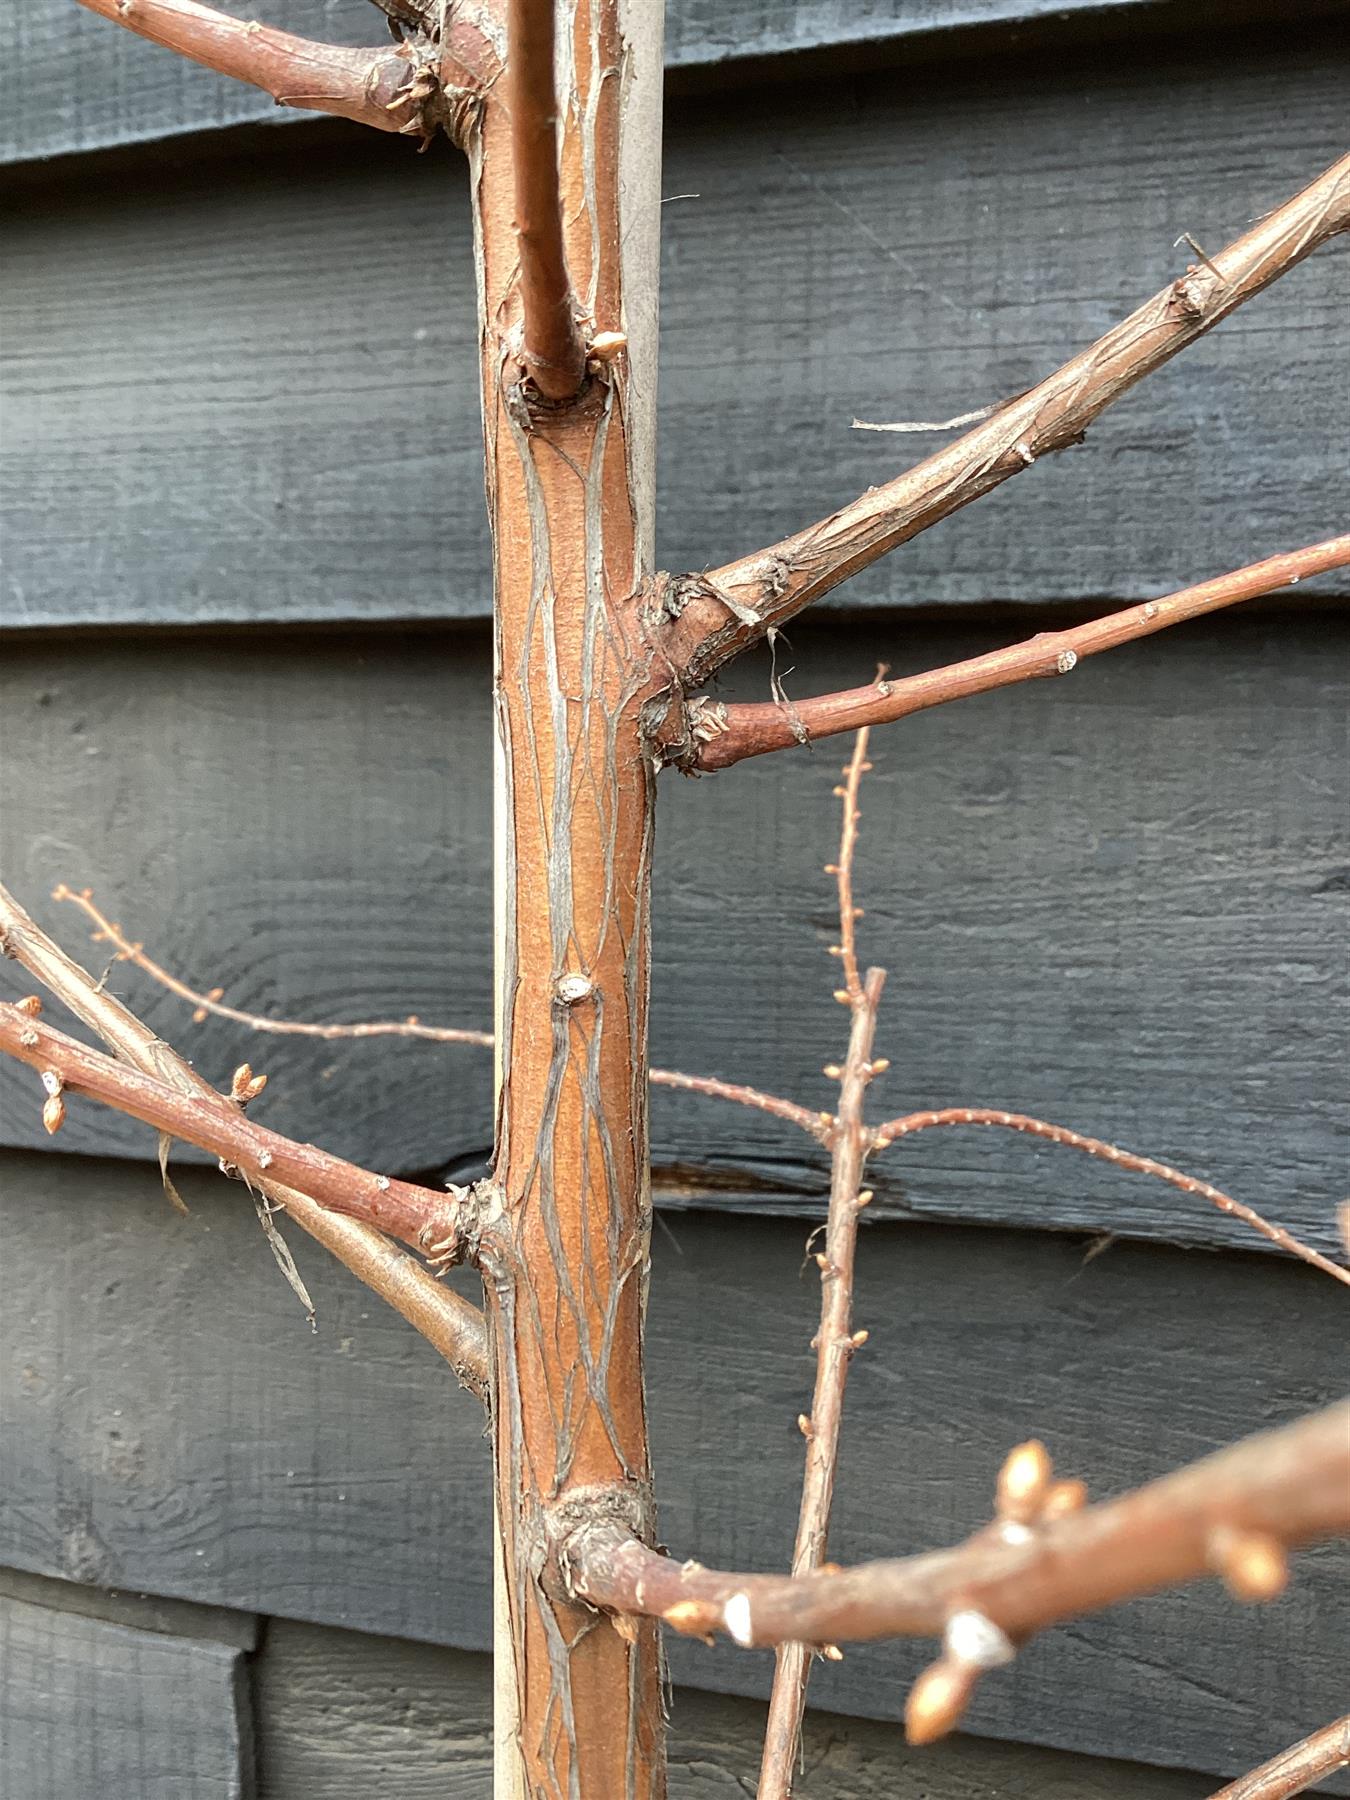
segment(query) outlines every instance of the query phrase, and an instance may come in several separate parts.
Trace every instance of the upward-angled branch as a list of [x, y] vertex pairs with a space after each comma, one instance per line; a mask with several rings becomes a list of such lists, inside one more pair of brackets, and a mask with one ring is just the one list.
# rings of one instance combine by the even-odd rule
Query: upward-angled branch
[[1349, 154], [1244, 235], [1160, 291], [1119, 325], [1031, 390], [1001, 406], [990, 418], [894, 480], [764, 550], [701, 575], [671, 577], [654, 589], [652, 628], [668, 661], [693, 686], [747, 646], [889, 551], [1052, 452], [1075, 442], [1106, 406], [1350, 224], [1350, 159]]
[[1350, 564], [1350, 534], [1270, 558], [1178, 592], [1122, 610], [1069, 629], [1041, 633], [1021, 643], [914, 676], [894, 680], [881, 675], [864, 687], [794, 701], [790, 708], [780, 703], [721, 703], [699, 698], [690, 704], [690, 729], [682, 734], [674, 757], [687, 769], [701, 772], [725, 768], [743, 759], [870, 725], [884, 724], [945, 703], [1033, 679], [1068, 674], [1083, 659], [1194, 618], [1270, 593], [1312, 576]]
[[276, 28], [238, 19], [191, 0], [79, 0], [89, 10], [187, 58], [270, 93], [278, 104], [341, 116], [389, 132], [427, 137], [450, 116], [439, 107], [439, 54], [423, 40], [370, 48], [352, 48], [308, 40]]
[[1288, 1800], [1350, 1764], [1350, 1713], [1285, 1750], [1263, 1765], [1222, 1788], [1210, 1800]]
[[[450, 1364], [467, 1387], [481, 1396], [487, 1391], [486, 1331], [482, 1313], [370, 1226], [325, 1207], [306, 1194], [264, 1174], [258, 1183], [260, 1191], [413, 1325]], [[0, 884], [0, 948], [36, 978], [131, 1067], [160, 1078], [187, 1095], [215, 1102], [220, 1098], [211, 1084], [55, 943], [4, 886]]]
[[585, 353], [565, 251], [558, 160], [558, 100], [555, 70], [554, 0], [508, 0], [506, 80], [510, 112], [522, 324], [521, 362], [543, 396], [552, 402], [567, 400], [577, 393], [584, 375]]

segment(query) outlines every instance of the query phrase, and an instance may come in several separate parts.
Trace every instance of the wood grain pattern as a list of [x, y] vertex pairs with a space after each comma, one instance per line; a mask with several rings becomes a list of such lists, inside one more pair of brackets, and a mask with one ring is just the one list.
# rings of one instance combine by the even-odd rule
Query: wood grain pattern
[[[371, 135], [353, 147], [301, 130], [205, 171], [155, 162], [15, 197], [0, 312], [6, 428], [0, 455], [0, 526], [7, 548], [0, 621], [11, 624], [486, 617], [490, 587], [483, 503], [467, 201], [458, 164]], [[1185, 267], [1180, 231], [1220, 244], [1323, 167], [1341, 148], [1350, 80], [1345, 61], [1308, 47], [1245, 54], [1225, 42], [1222, 55], [1058, 63], [994, 82], [983, 68], [909, 83], [888, 76], [680, 106], [669, 126], [664, 184], [665, 206], [658, 559], [668, 568], [701, 568], [753, 550], [895, 473], [936, 440], [852, 432], [850, 420], [940, 419], [1025, 389]], [[1345, 252], [1333, 247], [1146, 383], [1074, 449], [916, 541], [847, 588], [851, 607], [1145, 599], [1337, 528], [1348, 436], [1337, 384], [1325, 376], [1346, 347]], [[372, 245], [436, 246], [378, 274]]]
[[[370, 1800], [370, 1796], [396, 1792], [400, 1800], [491, 1800], [491, 1673], [484, 1656], [279, 1620], [270, 1621], [258, 1673], [262, 1800]], [[1016, 1800], [1200, 1800], [1213, 1788], [1209, 1777], [963, 1737], [916, 1756], [895, 1727], [819, 1712], [808, 1719], [798, 1800]], [[742, 1800], [753, 1788], [763, 1711], [754, 1703], [682, 1687], [673, 1696], [669, 1749], [671, 1800]]]
[[[0, 1518], [0, 1560], [38, 1572], [474, 1649], [488, 1644], [489, 1458], [477, 1409], [445, 1393], [435, 1353], [302, 1242], [294, 1248], [319, 1309], [317, 1338], [274, 1268], [244, 1198], [194, 1170], [182, 1179], [192, 1217], [171, 1214], [149, 1169], [7, 1152], [0, 1181], [7, 1291], [27, 1298], [0, 1311], [0, 1422], [6, 1447], [6, 1508]], [[1087, 1262], [1072, 1242], [1028, 1234], [881, 1224], [860, 1245], [857, 1316], [872, 1334], [853, 1371], [832, 1553], [846, 1561], [957, 1538], [986, 1517], [995, 1472], [1009, 1444], [1036, 1433], [1101, 1496], [1331, 1398], [1344, 1361], [1340, 1291], [1305, 1271], [1256, 1258], [1197, 1259], [1165, 1248], [1120, 1246]], [[1292, 1592], [1273, 1609], [1237, 1609], [1215, 1584], [1156, 1598], [1045, 1637], [979, 1696], [971, 1731], [1227, 1774], [1255, 1764], [1273, 1743], [1331, 1718], [1344, 1691], [1350, 1608], [1344, 1549], [1296, 1557]], [[735, 1568], [782, 1564], [790, 1552], [801, 1463], [796, 1417], [809, 1390], [814, 1284], [803, 1280], [802, 1226], [697, 1213], [656, 1232], [650, 1331], [654, 1447], [665, 1543]], [[862, 1648], [819, 1678], [819, 1706], [893, 1721], [927, 1648]], [[680, 1643], [672, 1651], [679, 1682], [763, 1697], [770, 1657]]]
[[[257, 121], [286, 121], [266, 97], [229, 83], [88, 19], [60, 0], [33, 0], [0, 15], [0, 164], [77, 153]], [[1077, 14], [1086, 33], [1121, 19], [1171, 24], [1185, 9], [1171, 0], [909, 0], [902, 9], [889, 0], [729, 0], [670, 0], [666, 32], [666, 68], [691, 72], [751, 59], [849, 47], [876, 53], [949, 34], [1000, 28], [1000, 44], [1013, 29]], [[364, 0], [275, 0], [258, 14], [301, 35], [342, 43], [367, 44], [377, 41], [382, 27]], [[1248, 4], [1248, 16], [1277, 10]]]
[[[1328, 617], [1259, 620], [1232, 616], [1100, 658], [1072, 675], [926, 714], [875, 735], [859, 854], [862, 954], [892, 971], [878, 1042], [894, 1067], [872, 1092], [877, 1116], [963, 1101], [1031, 1112], [1162, 1158], [1217, 1183], [1332, 1252], [1347, 1117], [1334, 1073], [1344, 1014], [1346, 624]], [[45, 924], [100, 968], [77, 911], [45, 899], [58, 880], [93, 885], [113, 916], [183, 975], [260, 1012], [319, 1020], [406, 1016], [478, 1026], [490, 1019], [489, 667], [484, 643], [461, 635], [16, 643], [0, 675], [10, 785], [0, 815], [0, 868]], [[836, 758], [825, 750], [768, 758], [696, 783], [663, 776], [657, 844], [653, 1060], [827, 1105], [833, 1090], [820, 1072], [842, 1042], [829, 959]], [[183, 1004], [120, 968], [114, 990], [218, 1083], [245, 1057], [271, 1076], [257, 1120], [387, 1173], [476, 1174], [489, 1140], [491, 1059], [482, 1051], [391, 1040], [338, 1045], [257, 1036], [225, 1021], [195, 1026]], [[1249, 1229], [1153, 1183], [1006, 1133], [928, 1132], [879, 1156], [869, 1172], [882, 1211], [1260, 1248]], [[793, 1128], [738, 1107], [657, 1091], [653, 1133], [665, 1204], [726, 1204], [821, 1215], [826, 1160]], [[842, 685], [888, 654], [901, 672], [1000, 641], [999, 628], [869, 627], [795, 636], [793, 689]], [[153, 1158], [151, 1133], [74, 1102], [59, 1148]], [[45, 1147], [33, 1077], [0, 1068], [0, 1141]], [[768, 670], [751, 666], [728, 691], [763, 694]], [[17, 998], [28, 978], [2, 965], [0, 993]]]
[[253, 1800], [255, 1790], [250, 1705], [243, 1656], [237, 1648], [217, 1642], [148, 1631], [0, 1596], [0, 1786], [17, 1800]]

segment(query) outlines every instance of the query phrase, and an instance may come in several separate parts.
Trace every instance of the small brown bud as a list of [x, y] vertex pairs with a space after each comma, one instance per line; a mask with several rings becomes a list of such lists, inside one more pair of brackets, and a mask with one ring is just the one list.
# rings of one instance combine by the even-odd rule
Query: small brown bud
[[42, 1012], [42, 1001], [38, 995], [30, 995], [22, 998], [17, 1002], [17, 1010], [30, 1018], [38, 1018]]
[[833, 1662], [841, 1662], [844, 1658], [844, 1653], [838, 1645], [832, 1644], [825, 1644], [820, 1646], [820, 1653], [824, 1658]]
[[797, 1418], [797, 1425], [801, 1435], [810, 1442], [814, 1436], [814, 1429], [809, 1415], [801, 1412]]
[[1067, 1516], [1081, 1509], [1087, 1503], [1088, 1494], [1086, 1484], [1080, 1479], [1074, 1478], [1052, 1482], [1041, 1505], [1040, 1517], [1042, 1521], [1047, 1522]]
[[918, 1678], [910, 1691], [905, 1708], [905, 1732], [907, 1742], [915, 1746], [930, 1743], [946, 1735], [960, 1722], [976, 1685], [977, 1673], [969, 1667], [944, 1658], [930, 1665]]
[[849, 1340], [854, 1350], [863, 1347], [868, 1341], [871, 1332], [864, 1328], [854, 1332]]
[[823, 1272], [828, 1270], [830, 1266], [829, 1259], [826, 1253], [822, 1252], [815, 1253], [815, 1260], [819, 1269]]
[[1230, 1593], [1238, 1600], [1249, 1602], [1270, 1601], [1277, 1597], [1287, 1585], [1289, 1571], [1286, 1554], [1280, 1542], [1266, 1533], [1242, 1532], [1221, 1528], [1212, 1534], [1210, 1545], [1211, 1561], [1221, 1575]]
[[849, 1004], [851, 997], [847, 989], [838, 989], [833, 992], [833, 997], [839, 1004]]
[[827, 1078], [838, 1080], [841, 1076], [841, 1068], [836, 1064], [825, 1065], [822, 1072]]
[[874, 1075], [878, 1075], [887, 1071], [891, 1066], [891, 1062], [889, 1058], [879, 1058], [872, 1061], [870, 1065], [870, 1072]]
[[610, 1614], [612, 1626], [622, 1639], [630, 1645], [637, 1644], [639, 1633], [639, 1622], [633, 1615], [624, 1613]]
[[233, 1073], [231, 1084], [231, 1098], [238, 1103], [244, 1090], [252, 1079], [252, 1071], [251, 1066], [247, 1061], [237, 1067]]
[[1039, 1440], [1030, 1440], [1016, 1447], [1009, 1453], [999, 1474], [996, 1493], [996, 1510], [999, 1517], [1028, 1523], [1037, 1518], [1053, 1473], [1053, 1465], [1044, 1445]]
[[707, 1636], [718, 1624], [720, 1616], [718, 1606], [706, 1601], [690, 1599], [674, 1603], [662, 1615], [665, 1622], [676, 1630], [686, 1635]]
[[874, 1198], [874, 1194], [873, 1190], [867, 1189], [860, 1190], [856, 1198], [855, 1204], [859, 1209], [864, 1208], [870, 1204]]
[[42, 1114], [42, 1121], [48, 1135], [54, 1135], [61, 1129], [66, 1117], [66, 1104], [61, 1094], [57, 1092], [48, 1096], [44, 1103]]

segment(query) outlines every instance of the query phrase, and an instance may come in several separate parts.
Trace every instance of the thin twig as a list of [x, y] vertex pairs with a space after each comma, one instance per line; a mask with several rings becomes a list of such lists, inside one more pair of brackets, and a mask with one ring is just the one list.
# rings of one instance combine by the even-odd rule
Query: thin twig
[[1188, 620], [1295, 585], [1306, 578], [1350, 565], [1350, 535], [1344, 535], [1261, 561], [1196, 585], [1065, 630], [1041, 633], [1025, 642], [900, 680], [878, 677], [868, 686], [795, 701], [791, 720], [773, 703], [711, 703], [717, 728], [712, 736], [695, 735], [696, 752], [685, 765], [700, 772], [721, 769], [750, 757], [870, 725], [889, 723], [923, 710], [1032, 679], [1069, 674], [1081, 660]]
[[[836, 873], [845, 986], [836, 996], [853, 1011], [848, 1047], [840, 1077], [840, 1103], [831, 1141], [831, 1185], [824, 1248], [817, 1256], [821, 1283], [820, 1325], [815, 1339], [816, 1371], [811, 1410], [798, 1421], [806, 1440], [805, 1469], [791, 1572], [800, 1578], [824, 1563], [836, 1479], [845, 1392], [851, 1359], [868, 1334], [854, 1331], [852, 1310], [858, 1214], [867, 1201], [860, 1187], [871, 1138], [864, 1121], [864, 1100], [875, 1071], [872, 1049], [885, 971], [872, 967], [860, 981], [856, 960], [852, 874], [859, 816], [858, 791], [866, 763], [867, 732], [861, 731], [840, 790], [843, 815]], [[756, 1800], [789, 1800], [797, 1758], [812, 1652], [807, 1644], [796, 1641], [778, 1647]]]
[[157, 1077], [126, 1066], [52, 1028], [17, 1005], [0, 1002], [0, 1050], [57, 1081], [59, 1091], [81, 1093], [172, 1136], [206, 1150], [259, 1186], [269, 1179], [297, 1189], [322, 1206], [362, 1222], [425, 1251], [444, 1257], [458, 1241], [468, 1190], [453, 1187], [443, 1192], [379, 1175], [255, 1124], [222, 1095], [188, 1095]]
[[585, 346], [577, 321], [577, 305], [566, 260], [558, 163], [558, 99], [555, 74], [554, 0], [508, 0], [506, 78], [510, 114], [522, 322], [521, 362], [544, 398], [556, 402], [572, 399], [580, 387], [585, 373]]
[[337, 115], [387, 132], [428, 137], [433, 129], [432, 108], [439, 87], [435, 58], [414, 43], [355, 49], [303, 39], [283, 30], [235, 18], [189, 0], [79, 0], [89, 10], [187, 58], [270, 93], [278, 104]]
[[1301, 1793], [1330, 1775], [1350, 1765], [1350, 1717], [1349, 1713], [1293, 1745], [1266, 1763], [1218, 1791], [1210, 1800], [1284, 1800]]
[[717, 1571], [659, 1554], [612, 1525], [580, 1527], [563, 1545], [563, 1563], [574, 1595], [608, 1611], [660, 1617], [677, 1629], [703, 1637], [722, 1631], [745, 1647], [800, 1641], [821, 1644], [899, 1636], [939, 1636], [956, 1612], [976, 1612], [1014, 1643], [1050, 1625], [1212, 1573], [1217, 1569], [1241, 1589], [1243, 1568], [1261, 1546], [1289, 1547], [1350, 1532], [1350, 1402], [1342, 1402], [1281, 1429], [1254, 1436], [1114, 1500], [1011, 1533], [1004, 1524], [989, 1527], [955, 1548], [839, 1570], [827, 1568], [802, 1578]]
[[[98, 906], [90, 889], [75, 891], [62, 882], [53, 892], [53, 899], [76, 903], [96, 927], [92, 941], [112, 945], [116, 961], [127, 961], [193, 1007], [196, 1023], [210, 1015], [225, 1018], [258, 1032], [333, 1040], [384, 1037], [416, 1038], [443, 1043], [458, 1043], [491, 1048], [492, 1033], [461, 1028], [428, 1026], [415, 1017], [402, 1021], [382, 1021], [327, 1025], [271, 1018], [228, 1005], [222, 999], [223, 989], [197, 990], [147, 955], [142, 944], [131, 940]], [[790, 1122], [820, 1140], [833, 1124], [833, 1116], [744, 1085], [657, 1068], [649, 1071], [651, 1083], [751, 1107]]]
[[[453, 1367], [462, 1382], [481, 1397], [487, 1392], [486, 1326], [480, 1309], [437, 1281], [421, 1264], [391, 1244], [380, 1231], [324, 1207], [307, 1194], [266, 1177], [257, 1183], [267, 1200], [282, 1207], [290, 1217], [414, 1326]], [[213, 1087], [45, 933], [7, 890], [0, 884], [0, 947], [23, 966], [129, 1065], [170, 1083], [184, 1094], [214, 1100], [220, 1098]]]
[[917, 1132], [937, 1127], [980, 1125], [1009, 1129], [1080, 1151], [1132, 1172], [1154, 1177], [1189, 1195], [1203, 1198], [1226, 1214], [1237, 1217], [1285, 1251], [1350, 1287], [1350, 1270], [1343, 1268], [1213, 1185], [1155, 1159], [1131, 1153], [1109, 1143], [1028, 1115], [997, 1109], [958, 1107], [914, 1112], [877, 1127], [872, 1138], [877, 1150]]
[[1349, 154], [1213, 258], [1167, 286], [1108, 334], [1028, 392], [1007, 402], [988, 419], [889, 483], [871, 490], [827, 517], [755, 554], [700, 575], [667, 579], [668, 597], [680, 603], [662, 608], [662, 647], [672, 666], [684, 673], [686, 687], [703, 681], [728, 659], [894, 548], [1047, 455], [1076, 442], [1109, 404], [1350, 224], [1350, 158]]

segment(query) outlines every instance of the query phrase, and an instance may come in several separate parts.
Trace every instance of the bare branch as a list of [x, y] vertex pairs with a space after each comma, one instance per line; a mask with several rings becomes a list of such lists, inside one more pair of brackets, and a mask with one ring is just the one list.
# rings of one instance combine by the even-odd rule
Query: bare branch
[[415, 1016], [401, 1021], [382, 1021], [327, 1025], [309, 1022], [275, 1019], [238, 1009], [222, 1002], [223, 989], [217, 988], [205, 993], [194, 989], [147, 955], [142, 944], [129, 940], [120, 926], [109, 919], [98, 906], [89, 887], [77, 892], [62, 882], [53, 891], [53, 900], [75, 903], [94, 924], [93, 942], [113, 945], [117, 960], [133, 964], [194, 1008], [194, 1019], [198, 1023], [209, 1014], [236, 1022], [258, 1032], [330, 1040], [394, 1036], [491, 1047], [492, 1034], [468, 1029], [424, 1026]]
[[555, 75], [554, 0], [508, 0], [506, 80], [510, 113], [522, 321], [521, 362], [544, 398], [556, 402], [571, 399], [581, 386], [585, 370], [585, 347], [577, 320], [577, 306], [566, 261], [558, 162], [558, 100]]
[[1350, 1287], [1350, 1271], [1336, 1264], [1245, 1205], [1210, 1184], [1157, 1160], [1125, 1151], [1111, 1144], [1028, 1115], [996, 1109], [957, 1107], [916, 1112], [878, 1126], [873, 1135], [877, 1149], [915, 1133], [937, 1127], [980, 1125], [1009, 1129], [1080, 1151], [1129, 1171], [1154, 1177], [1189, 1195], [1206, 1199], [1221, 1211], [1242, 1220], [1284, 1250]]
[[[221, 1017], [262, 1033], [311, 1037], [326, 1040], [398, 1037], [492, 1048], [493, 1034], [472, 1029], [428, 1026], [414, 1016], [404, 1020], [321, 1025], [316, 1023], [269, 1018], [225, 1004], [220, 986], [207, 991], [195, 989], [148, 956], [142, 944], [128, 939], [121, 926], [111, 921], [94, 900], [91, 888], [76, 892], [62, 882], [53, 892], [54, 900], [74, 902], [96, 926], [92, 941], [113, 945], [117, 960], [129, 962], [193, 1007], [196, 1023], [210, 1015]], [[779, 1117], [822, 1141], [833, 1123], [833, 1116], [749, 1087], [712, 1078], [656, 1068], [649, 1070], [651, 1083], [739, 1104]]]
[[1330, 1775], [1350, 1765], [1350, 1717], [1349, 1713], [1287, 1749], [1265, 1764], [1218, 1791], [1210, 1800], [1283, 1800], [1301, 1793]]
[[1170, 284], [1109, 333], [1028, 392], [1005, 403], [987, 420], [886, 485], [874, 489], [822, 520], [758, 553], [700, 575], [669, 577], [655, 597], [656, 627], [664, 656], [694, 686], [751, 643], [889, 551], [1052, 452], [1078, 441], [1092, 421], [1117, 398], [1350, 224], [1350, 154], [1229, 246]]
[[361, 1221], [429, 1253], [445, 1257], [458, 1242], [467, 1190], [453, 1188], [444, 1193], [374, 1174], [307, 1144], [300, 1144], [249, 1121], [240, 1109], [222, 1096], [187, 1095], [158, 1078], [123, 1065], [40, 1022], [29, 1005], [0, 1004], [0, 1050], [40, 1071], [49, 1095], [83, 1093], [180, 1140], [196, 1144], [238, 1170], [257, 1186], [270, 1179], [297, 1189], [322, 1206]]
[[[265, 1177], [258, 1184], [267, 1201], [278, 1206], [420, 1332], [453, 1367], [463, 1384], [482, 1397], [487, 1391], [486, 1331], [482, 1313], [371, 1227], [323, 1207], [306, 1194]], [[0, 945], [131, 1066], [156, 1076], [188, 1095], [217, 1100], [216, 1090], [52, 940], [0, 884]], [[163, 1173], [168, 1140], [161, 1140], [161, 1167]]]
[[371, 48], [351, 48], [307, 40], [276, 28], [234, 18], [191, 0], [79, 0], [89, 10], [213, 70], [265, 90], [281, 105], [341, 116], [383, 131], [429, 138], [442, 121], [438, 51], [424, 40]]
[[610, 1524], [583, 1525], [562, 1544], [560, 1562], [571, 1593], [598, 1607], [621, 1614], [658, 1616], [678, 1630], [702, 1637], [724, 1632], [745, 1647], [800, 1641], [821, 1644], [899, 1636], [941, 1636], [956, 1615], [977, 1614], [1014, 1645], [1047, 1626], [1218, 1571], [1241, 1598], [1271, 1597], [1280, 1550], [1350, 1532], [1350, 1402], [1343, 1402], [1286, 1427], [1254, 1436], [1112, 1501], [1009, 1530], [1009, 1522], [994, 1524], [952, 1549], [795, 1577], [716, 1571], [661, 1555]]
[[869, 725], [880, 725], [952, 701], [1037, 678], [1068, 674], [1082, 659], [1183, 622], [1294, 585], [1308, 577], [1350, 565], [1350, 534], [1272, 557], [1186, 589], [1062, 631], [1041, 633], [1022, 643], [896, 681], [879, 676], [868, 686], [793, 702], [791, 713], [777, 703], [738, 704], [695, 700], [695, 728], [683, 740], [692, 747], [682, 766], [702, 772], [725, 768], [743, 759]]
[[[816, 1339], [816, 1375], [810, 1413], [798, 1419], [806, 1442], [806, 1464], [791, 1571], [797, 1578], [819, 1568], [824, 1561], [836, 1478], [846, 1383], [851, 1359], [868, 1334], [854, 1331], [852, 1310], [858, 1214], [868, 1199], [861, 1191], [863, 1169], [872, 1138], [864, 1123], [864, 1100], [877, 1066], [872, 1062], [872, 1048], [885, 971], [873, 968], [859, 981], [854, 948], [853, 859], [857, 836], [859, 782], [866, 768], [867, 732], [861, 731], [845, 775], [840, 851], [836, 870], [846, 985], [836, 997], [853, 1010], [846, 1060], [839, 1075], [841, 1094], [832, 1143], [831, 1186], [824, 1249], [817, 1257], [821, 1281], [821, 1317]], [[796, 1641], [778, 1647], [756, 1800], [789, 1800], [805, 1705], [811, 1652], [807, 1644]]]

